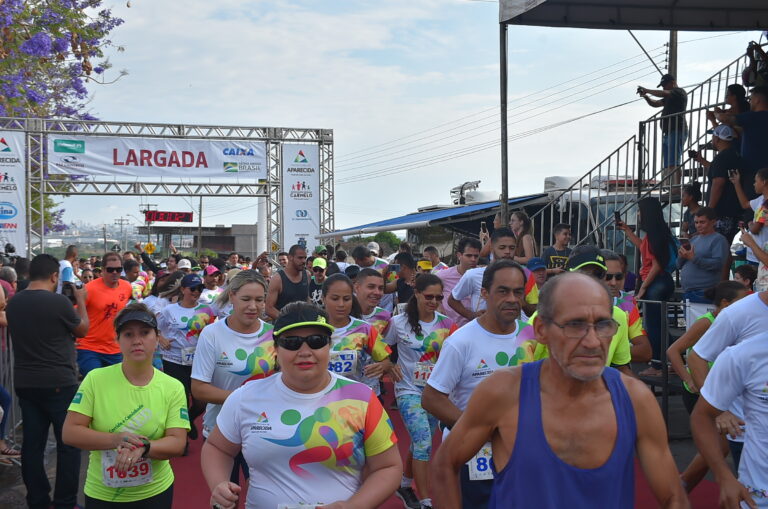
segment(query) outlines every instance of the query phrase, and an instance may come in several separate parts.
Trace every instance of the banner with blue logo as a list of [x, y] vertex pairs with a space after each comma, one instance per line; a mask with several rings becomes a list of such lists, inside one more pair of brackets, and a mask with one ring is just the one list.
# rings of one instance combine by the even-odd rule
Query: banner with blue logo
[[12, 244], [19, 256], [27, 256], [27, 240], [26, 171], [25, 164], [26, 142], [25, 133], [14, 131], [0, 131], [0, 251], [6, 251], [6, 244]]
[[282, 248], [286, 250], [296, 244], [305, 246], [310, 251], [317, 245], [318, 240], [314, 237], [320, 233], [320, 201], [319, 146], [315, 144], [287, 144], [282, 145], [282, 168], [281, 179], [283, 212], [282, 216], [283, 234]]

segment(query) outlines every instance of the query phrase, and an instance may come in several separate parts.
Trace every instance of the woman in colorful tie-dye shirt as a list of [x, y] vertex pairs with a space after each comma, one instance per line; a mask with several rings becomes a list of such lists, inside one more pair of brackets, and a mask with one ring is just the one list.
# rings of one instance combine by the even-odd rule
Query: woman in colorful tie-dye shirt
[[385, 337], [385, 342], [391, 345], [398, 345], [398, 366], [402, 374], [402, 379], [395, 384], [395, 394], [401, 415], [411, 438], [411, 452], [414, 477], [420, 493], [422, 507], [432, 507], [429, 497], [428, 472], [428, 462], [430, 458], [434, 431], [438, 420], [422, 408], [421, 403], [422, 392], [436, 362], [443, 344], [447, 337], [457, 329], [452, 320], [437, 311], [444, 296], [442, 280], [434, 274], [420, 274], [415, 281], [415, 293], [407, 303], [406, 312], [392, 318]]
[[322, 287], [323, 300], [330, 322], [335, 328], [332, 339], [329, 369], [340, 375], [366, 384], [378, 395], [380, 391], [379, 380], [384, 373], [391, 372], [394, 366], [389, 358], [391, 351], [383, 341], [377, 329], [361, 319], [360, 307], [354, 295], [352, 282], [345, 274], [334, 274], [326, 279]]

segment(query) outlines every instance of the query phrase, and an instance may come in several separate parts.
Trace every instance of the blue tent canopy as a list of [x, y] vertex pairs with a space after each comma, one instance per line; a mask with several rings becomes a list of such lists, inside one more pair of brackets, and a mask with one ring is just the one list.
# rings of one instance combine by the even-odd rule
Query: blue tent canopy
[[[464, 217], [491, 211], [499, 207], [500, 201], [494, 201], [475, 204], [459, 206], [413, 213], [405, 215], [335, 231], [321, 234], [317, 237], [318, 239], [373, 233], [384, 231], [390, 231], [433, 226], [448, 222], [459, 217]], [[507, 202], [511, 205], [530, 201], [548, 196], [545, 194], [537, 194], [513, 198]]]

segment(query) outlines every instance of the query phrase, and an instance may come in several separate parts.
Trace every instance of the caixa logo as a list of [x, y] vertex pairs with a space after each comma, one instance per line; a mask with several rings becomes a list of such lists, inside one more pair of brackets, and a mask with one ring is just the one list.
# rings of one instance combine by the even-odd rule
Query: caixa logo
[[11, 219], [17, 216], [18, 211], [16, 207], [12, 203], [8, 202], [0, 202], [0, 220]]
[[304, 218], [308, 217], [308, 211], [306, 210], [300, 209], [295, 212], [297, 218]]

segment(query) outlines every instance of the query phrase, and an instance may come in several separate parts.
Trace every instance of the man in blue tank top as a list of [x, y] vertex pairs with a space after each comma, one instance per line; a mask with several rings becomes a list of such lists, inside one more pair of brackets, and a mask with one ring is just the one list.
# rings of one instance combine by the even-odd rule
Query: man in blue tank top
[[605, 365], [609, 345], [618, 325], [612, 318], [612, 299], [605, 285], [585, 274], [567, 273], [547, 282], [541, 291], [537, 318], [534, 325], [537, 341], [547, 345], [551, 357], [540, 361], [498, 370], [477, 386], [466, 409], [437, 453], [432, 466], [432, 485], [441, 487], [432, 494], [437, 508], [446, 509], [460, 508], [459, 469], [490, 441], [492, 445], [492, 466], [495, 476], [489, 508], [586, 509], [626, 509], [634, 506], [634, 457], [635, 451], [656, 499], [663, 508], [690, 508], [668, 446], [665, 425], [655, 398], [643, 383]]

